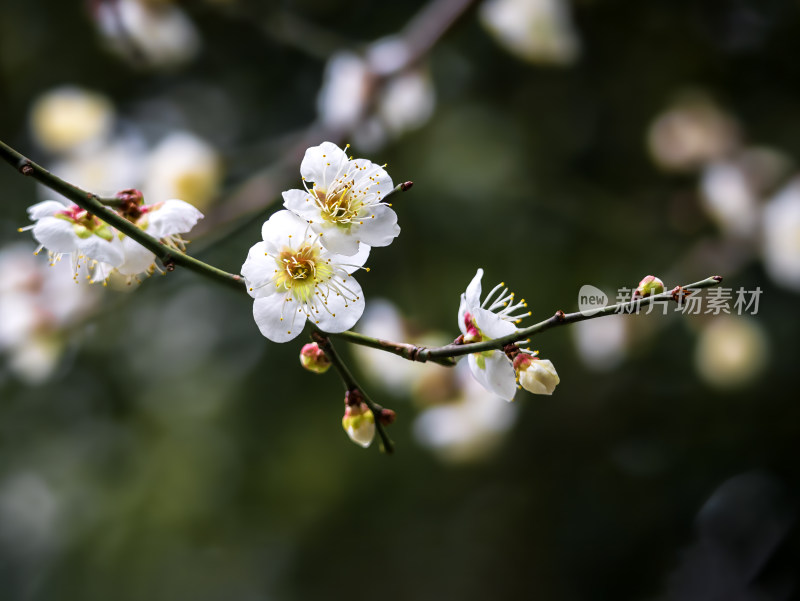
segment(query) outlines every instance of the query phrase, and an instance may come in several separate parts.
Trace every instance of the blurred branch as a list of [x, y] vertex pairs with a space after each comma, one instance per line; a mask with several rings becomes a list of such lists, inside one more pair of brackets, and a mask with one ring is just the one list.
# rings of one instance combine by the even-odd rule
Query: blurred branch
[[320, 347], [329, 359], [341, 378], [347, 392], [357, 391], [372, 412], [376, 429], [381, 439], [382, 445], [382, 449], [388, 454], [394, 453], [394, 445], [385, 430], [383, 422], [385, 411], [383, 407], [371, 400], [352, 375], [334, 348], [327, 334], [315, 328], [312, 332], [311, 337]]
[[168, 270], [178, 265], [211, 278], [217, 281], [244, 291], [244, 279], [239, 275], [231, 274], [196, 259], [164, 244], [109, 208], [105, 206], [99, 197], [59, 178], [1, 141], [0, 142], [0, 157], [22, 174], [31, 177], [74, 202], [78, 206], [111, 225], [155, 254]]
[[[239, 183], [233, 191], [195, 230], [195, 236], [201, 236], [223, 224], [238, 220], [243, 216], [263, 211], [278, 200], [289, 182], [296, 177], [292, 175], [306, 149], [326, 140], [340, 145], [350, 132], [334, 129], [316, 121], [302, 131], [290, 137], [293, 141], [285, 143], [284, 148], [275, 162], [257, 171]], [[405, 59], [393, 70], [393, 74], [404, 71], [424, 58], [476, 0], [432, 0], [410, 19], [399, 36], [408, 51]], [[275, 13], [278, 25], [271, 23], [263, 28], [269, 32], [279, 30], [279, 40], [298, 46], [297, 40], [302, 40], [302, 49], [325, 60], [336, 50], [344, 47], [343, 40], [332, 34], [326, 35], [314, 25], [283, 12]], [[374, 106], [383, 84], [391, 74], [373, 74], [375, 85], [370, 86], [369, 97], [364, 102], [366, 106]], [[289, 35], [284, 26], [293, 31], [304, 30], [303, 34]], [[314, 32], [321, 34], [323, 39], [316, 38]]]

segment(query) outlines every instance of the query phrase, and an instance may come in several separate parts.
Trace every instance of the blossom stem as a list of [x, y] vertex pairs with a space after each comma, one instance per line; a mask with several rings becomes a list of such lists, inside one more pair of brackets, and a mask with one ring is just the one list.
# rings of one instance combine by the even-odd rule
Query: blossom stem
[[[331, 333], [329, 336], [341, 338], [351, 343], [388, 352], [399, 356], [410, 361], [419, 361], [418, 354], [426, 349], [422, 347], [407, 343], [389, 341], [364, 335], [353, 331], [347, 331], [339, 333]], [[429, 357], [427, 360], [446, 366], [452, 367], [456, 364], [455, 360], [451, 357], [445, 356], [438, 356], [436, 357]]]
[[415, 360], [424, 361], [442, 357], [456, 357], [490, 350], [501, 349], [507, 345], [526, 339], [554, 327], [605, 316], [617, 313], [625, 314], [627, 309], [638, 312], [638, 309], [660, 301], [675, 299], [676, 295], [686, 296], [700, 289], [712, 287], [718, 285], [722, 280], [722, 276], [712, 276], [703, 280], [684, 286], [679, 286], [671, 290], [644, 298], [618, 303], [595, 311], [584, 313], [578, 312], [566, 314], [562, 311], [558, 311], [548, 319], [503, 337], [470, 344], [452, 344], [441, 347], [420, 349]]
[[327, 334], [315, 328], [312, 332], [311, 337], [319, 346], [330, 360], [332, 365], [337, 371], [344, 384], [346, 391], [358, 391], [373, 415], [375, 426], [382, 443], [382, 450], [388, 454], [394, 453], [394, 445], [386, 432], [381, 419], [383, 410], [383, 407], [372, 401], [355, 379], [334, 348]]
[[169, 270], [178, 265], [207, 276], [217, 281], [244, 291], [244, 281], [241, 276], [229, 273], [196, 259], [162, 243], [105, 205], [109, 199], [103, 199], [61, 179], [1, 141], [0, 142], [0, 157], [21, 173], [36, 180], [67, 198], [79, 206], [115, 228], [154, 253]]

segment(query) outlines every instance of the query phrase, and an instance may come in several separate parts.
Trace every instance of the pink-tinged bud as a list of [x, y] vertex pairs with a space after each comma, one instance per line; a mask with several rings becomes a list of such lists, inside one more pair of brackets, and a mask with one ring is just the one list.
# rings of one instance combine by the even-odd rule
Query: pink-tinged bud
[[374, 416], [364, 401], [351, 405], [346, 403], [342, 424], [343, 428], [351, 440], [355, 443], [365, 448], [369, 447], [375, 435], [375, 423]]
[[330, 367], [331, 363], [329, 359], [319, 347], [317, 343], [308, 343], [302, 347], [300, 355], [300, 361], [302, 366], [308, 370], [318, 374], [325, 373]]
[[634, 298], [644, 298], [653, 294], [659, 294], [664, 292], [664, 286], [662, 281], [654, 275], [648, 275], [640, 281], [639, 285], [634, 292]]
[[514, 358], [513, 365], [518, 376], [520, 385], [526, 390], [535, 394], [551, 395], [554, 390], [559, 383], [560, 379], [551, 361], [540, 359], [525, 353], [521, 353]]

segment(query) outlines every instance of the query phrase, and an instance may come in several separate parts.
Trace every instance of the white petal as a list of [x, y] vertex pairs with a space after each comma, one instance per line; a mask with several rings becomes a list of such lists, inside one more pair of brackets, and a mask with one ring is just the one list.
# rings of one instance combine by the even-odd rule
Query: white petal
[[510, 322], [501, 318], [496, 314], [486, 309], [480, 308], [475, 308], [472, 312], [476, 324], [480, 330], [485, 336], [493, 339], [512, 334], [518, 329]]
[[307, 149], [300, 167], [301, 176], [309, 182], [313, 182], [326, 189], [328, 184], [341, 175], [344, 171], [348, 158], [344, 151], [331, 142], [325, 142], [318, 146]]
[[478, 268], [476, 274], [466, 289], [465, 297], [467, 305], [469, 309], [480, 307], [481, 303], [480, 299], [481, 291], [481, 280], [484, 272], [482, 268]]
[[[349, 274], [351, 274], [363, 266], [369, 257], [371, 247], [365, 244], [360, 244], [358, 251], [356, 254], [350, 256], [332, 255], [336, 257], [335, 262], [339, 264]], [[323, 256], [328, 256], [326, 252]]]
[[458, 313], [458, 326], [462, 334], [465, 335], [467, 334], [467, 330], [465, 322], [465, 317], [468, 312], [468, 309], [466, 301], [465, 294], [461, 294], [461, 298]]
[[78, 250], [78, 243], [79, 239], [74, 230], [73, 224], [63, 219], [52, 217], [43, 217], [38, 220], [32, 231], [33, 237], [50, 251], [58, 253], [70, 253]]
[[311, 226], [314, 231], [322, 234], [319, 240], [320, 244], [326, 249], [332, 253], [349, 257], [356, 254], [359, 250], [359, 237], [358, 226], [354, 226], [349, 230], [335, 226], [326, 227], [316, 223]]
[[365, 190], [367, 194], [375, 194], [377, 202], [383, 199], [394, 187], [392, 180], [388, 173], [380, 166], [366, 159], [354, 159], [351, 163], [354, 167], [359, 168], [368, 167], [365, 169], [359, 169], [354, 178], [354, 188], [357, 190]]
[[121, 243], [124, 259], [122, 263], [118, 265], [118, 271], [124, 275], [134, 275], [145, 272], [149, 269], [154, 262], [155, 258], [155, 254], [125, 235]]
[[393, 209], [383, 204], [378, 204], [373, 209], [370, 216], [364, 220], [358, 232], [358, 237], [360, 241], [373, 247], [381, 247], [388, 246], [400, 232], [400, 228], [397, 224], [397, 216]]
[[304, 314], [299, 311], [300, 305], [289, 295], [274, 295], [265, 297], [254, 299], [253, 312], [254, 318], [263, 336], [274, 342], [282, 343], [296, 338], [303, 330], [306, 318]]
[[322, 221], [321, 212], [319, 208], [311, 195], [304, 190], [292, 189], [282, 193], [284, 201], [284, 207], [307, 221]]
[[508, 401], [513, 400], [516, 390], [516, 377], [511, 361], [500, 351], [493, 351], [490, 357], [483, 357], [485, 366], [482, 370], [478, 365], [476, 354], [468, 355], [469, 366], [474, 377], [485, 389]]
[[79, 239], [78, 248], [80, 253], [91, 259], [101, 262], [110, 264], [117, 268], [124, 260], [124, 253], [122, 244], [116, 236], [109, 241], [94, 235], [84, 239]]
[[267, 255], [266, 242], [259, 242], [250, 248], [247, 258], [241, 269], [241, 273], [245, 278], [246, 285], [249, 293], [253, 298], [258, 298], [273, 295], [277, 290], [276, 286], [271, 283], [274, 276], [277, 265], [274, 257]]
[[360, 285], [352, 278], [348, 278], [343, 282], [337, 281], [338, 286], [346, 286], [349, 291], [339, 295], [331, 289], [327, 296], [327, 304], [323, 306], [318, 296], [317, 300], [317, 311], [313, 312], [314, 320], [320, 329], [327, 332], [343, 332], [353, 327], [363, 313], [365, 306], [364, 296]]
[[38, 220], [49, 216], [53, 216], [56, 212], [64, 211], [67, 207], [63, 204], [57, 201], [51, 200], [47, 200], [31, 206], [27, 210], [28, 214], [31, 220]]
[[147, 232], [158, 239], [168, 236], [189, 232], [203, 216], [201, 212], [189, 203], [176, 199], [171, 199], [163, 202], [159, 208], [149, 212], [146, 216], [148, 223]]
[[270, 254], [277, 254], [283, 247], [288, 245], [293, 248], [299, 247], [305, 237], [313, 236], [307, 222], [290, 211], [282, 210], [273, 214], [262, 226], [262, 237]]

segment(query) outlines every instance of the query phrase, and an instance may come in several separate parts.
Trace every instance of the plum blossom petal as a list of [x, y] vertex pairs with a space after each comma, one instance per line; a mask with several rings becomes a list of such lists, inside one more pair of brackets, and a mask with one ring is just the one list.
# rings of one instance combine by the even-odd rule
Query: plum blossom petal
[[274, 342], [286, 342], [295, 338], [301, 333], [305, 323], [305, 316], [298, 302], [294, 300], [290, 294], [277, 294], [266, 297], [255, 298], [253, 309], [254, 318], [262, 335]]
[[516, 383], [516, 376], [511, 362], [502, 351], [492, 351], [490, 353], [474, 354], [468, 356], [470, 370], [477, 381], [488, 391], [508, 401], [513, 400], [517, 388]]
[[154, 209], [147, 213], [148, 224], [145, 230], [151, 235], [159, 239], [177, 234], [188, 233], [204, 215], [190, 203], [177, 199], [170, 199], [156, 205]]

